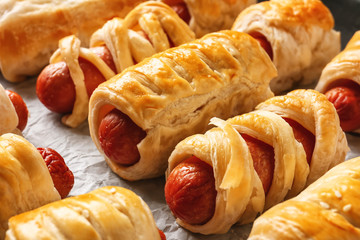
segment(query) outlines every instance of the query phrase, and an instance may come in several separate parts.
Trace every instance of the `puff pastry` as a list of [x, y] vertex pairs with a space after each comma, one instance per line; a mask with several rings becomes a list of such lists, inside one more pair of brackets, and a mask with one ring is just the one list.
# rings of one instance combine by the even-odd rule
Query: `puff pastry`
[[[191, 231], [206, 234], [217, 234], [227, 232], [233, 224], [238, 223], [244, 224], [253, 221], [258, 214], [289, 197], [295, 196], [308, 184], [318, 178], [333, 166], [345, 160], [346, 153], [349, 149], [345, 135], [341, 130], [336, 112], [332, 105], [325, 96], [313, 90], [295, 90], [284, 96], [273, 97], [258, 105], [255, 111], [234, 117], [224, 121], [217, 118], [212, 118], [211, 123], [217, 126], [203, 134], [199, 134], [188, 137], [179, 143], [169, 157], [166, 175], [168, 177], [174, 168], [190, 156], [195, 156], [213, 167], [213, 172], [215, 180], [215, 188], [217, 192], [215, 211], [211, 219], [203, 225], [192, 225], [177, 218], [176, 221], [183, 227]], [[246, 134], [267, 144], [274, 148], [274, 172], [269, 191], [265, 194], [262, 183], [254, 167], [253, 161], [248, 145], [239, 133]], [[282, 117], [293, 119], [315, 135], [315, 146], [309, 167], [303, 145], [295, 139], [292, 128]]]
[[73, 34], [77, 35], [81, 40], [84, 46], [88, 46], [90, 35], [107, 21], [115, 16], [124, 17], [131, 9], [145, 0], [80, 0], [76, 1], [68, 0], [29, 0], [25, 1], [17, 0], [1, 0], [0, 5], [0, 68], [5, 79], [12, 82], [16, 82], [24, 80], [26, 76], [38, 74], [42, 68], [47, 64], [50, 56], [56, 50], [58, 42], [61, 38]]
[[334, 30], [334, 20], [332, 15], [328, 8], [319, 0], [270, 0], [253, 5], [241, 12], [232, 27], [235, 30], [249, 33], [253, 32], [257, 32], [263, 35], [270, 42], [273, 52], [273, 61], [278, 71], [278, 77], [271, 81], [271, 88], [275, 94], [279, 94], [284, 91], [288, 90], [297, 85], [307, 85], [316, 81], [319, 77], [323, 68], [340, 50], [340, 33]]
[[[223, 31], [204, 36], [202, 39], [191, 42], [155, 55], [132, 67], [128, 68], [120, 74], [101, 84], [93, 93], [90, 99], [89, 112], [89, 125], [91, 137], [113, 171], [123, 178], [130, 180], [138, 180], [163, 175], [167, 166], [167, 159], [175, 145], [182, 139], [192, 134], [206, 131], [209, 119], [214, 116], [225, 118], [253, 110], [257, 104], [273, 95], [269, 88], [269, 82], [276, 74], [276, 70], [266, 53], [249, 35], [233, 31]], [[120, 166], [105, 156], [100, 145], [98, 131], [100, 122], [107, 112], [114, 108], [116, 108], [128, 116], [138, 126], [145, 131], [147, 135], [137, 146], [140, 153], [140, 161], [132, 166]]]
[[359, 220], [359, 191], [360, 157], [348, 160], [333, 168], [306, 189], [296, 197], [277, 205], [266, 212], [255, 221], [248, 240], [261, 239], [360, 239]]
[[9, 229], [6, 233], [6, 240], [47, 239], [115, 239], [130, 240], [160, 239], [160, 235], [152, 214], [146, 203], [137, 195], [133, 192], [124, 188], [113, 186], [107, 186], [92, 191], [86, 194], [68, 198], [51, 203], [31, 211], [12, 217], [9, 221]]
[[[146, 2], [139, 5], [131, 11], [127, 15], [124, 19], [114, 18], [105, 23], [103, 27], [98, 30], [91, 36], [90, 43], [90, 47], [93, 47], [105, 45], [110, 51], [118, 73], [152, 55], [170, 48], [170, 43], [175, 46], [194, 40], [195, 36], [186, 23], [180, 19], [176, 13], [169, 7], [163, 3], [153, 2]], [[88, 112], [88, 97], [85, 85], [83, 72], [78, 62], [78, 58], [81, 57], [92, 63], [103, 75], [106, 80], [116, 75], [106, 64], [102, 59], [88, 49], [81, 46], [81, 41], [73, 35], [60, 39], [59, 44], [59, 48], [52, 56], [49, 63], [51, 64], [61, 61], [65, 61], [69, 69], [76, 91], [76, 96], [74, 108], [71, 114], [63, 117], [62, 122], [66, 125], [72, 127], [76, 127], [87, 119]], [[145, 32], [149, 39], [149, 41], [136, 31], [132, 29], [138, 25]]]
[[[208, 33], [215, 32], [221, 30], [230, 29], [232, 25], [239, 13], [247, 7], [258, 2], [255, 0], [219, 0], [215, 1], [211, 0], [184, 0], [190, 14], [190, 20], [189, 25], [191, 29], [195, 32], [197, 37], [201, 37]], [[162, 1], [166, 2], [166, 0], [157, 0]]]
[[0, 239], [4, 239], [6, 229], [8, 228], [8, 219], [17, 214], [39, 207], [43, 205], [60, 199], [60, 195], [55, 188], [50, 174], [44, 160], [38, 150], [30, 143], [22, 137], [11, 133], [7, 133], [0, 136], [0, 163], [1, 167], [0, 176]]
[[19, 120], [14, 106], [5, 91], [5, 90], [1, 84], [0, 85], [0, 110], [1, 114], [0, 119], [0, 135], [11, 132], [15, 131], [16, 132], [21, 132], [18, 130], [14, 130], [17, 128], [18, 122]]
[[[345, 49], [341, 52], [328, 63], [323, 70], [318, 83], [315, 89], [323, 93], [327, 91], [337, 83], [337, 81], [347, 79], [351, 80], [359, 85], [360, 85], [360, 31], [357, 31], [346, 45]], [[360, 133], [360, 128], [353, 131]]]

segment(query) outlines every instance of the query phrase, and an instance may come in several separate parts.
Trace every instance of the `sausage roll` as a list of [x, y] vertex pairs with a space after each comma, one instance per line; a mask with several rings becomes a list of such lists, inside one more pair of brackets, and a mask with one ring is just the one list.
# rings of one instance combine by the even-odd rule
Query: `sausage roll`
[[14, 106], [11, 101], [2, 85], [0, 83], [0, 110], [1, 114], [0, 119], [0, 135], [14, 131], [18, 125], [19, 120]]
[[[86, 48], [81, 47], [81, 41], [73, 35], [64, 38], [59, 41], [59, 48], [52, 56], [50, 60], [50, 64], [54, 64], [60, 62], [65, 62], [69, 70], [70, 76], [74, 84], [76, 92], [74, 106], [70, 115], [66, 115], [62, 118], [62, 122], [66, 125], [72, 127], [76, 127], [86, 120], [88, 113], [88, 100], [89, 98], [86, 83], [90, 84], [88, 78], [86, 70], [82, 65], [80, 58], [88, 62], [102, 74], [104, 80], [108, 79], [145, 58], [174, 46], [178, 46], [184, 43], [194, 40], [195, 36], [186, 23], [180, 19], [178, 15], [169, 7], [162, 3], [150, 1], [140, 4], [129, 13], [124, 19], [114, 18], [106, 23], [102, 28], [98, 30], [91, 36], [90, 43], [90, 48], [94, 48], [104, 46], [110, 51], [112, 60], [115, 66], [115, 71], [108, 66], [104, 60], [95, 53]], [[38, 85], [41, 80], [46, 73], [46, 67], [38, 78]], [[39, 99], [44, 101], [41, 96], [38, 92]], [[50, 86], [48, 79], [45, 86]], [[53, 74], [47, 74], [56, 77], [59, 75]], [[62, 101], [57, 98], [52, 101]], [[48, 92], [46, 88], [41, 92]], [[62, 80], [54, 79], [49, 79], [53, 81]], [[66, 96], [59, 96], [63, 98]]]
[[344, 131], [352, 131], [360, 133], [360, 31], [357, 31], [350, 40], [346, 46], [345, 49], [329, 62], [323, 70], [319, 81], [315, 89], [325, 94], [334, 105], [339, 115], [341, 126]]
[[[163, 175], [167, 167], [167, 159], [175, 145], [184, 138], [192, 134], [205, 131], [208, 127], [209, 119], [214, 116], [225, 118], [253, 110], [257, 104], [273, 95], [269, 88], [269, 80], [276, 76], [276, 70], [268, 56], [255, 40], [246, 34], [228, 30], [207, 35], [202, 38], [155, 55], [132, 67], [128, 68], [120, 74], [103, 83], [95, 90], [90, 99], [89, 112], [89, 126], [92, 139], [114, 172], [123, 178], [130, 180], [136, 180], [155, 177]], [[118, 125], [113, 120], [109, 120], [109, 124], [103, 124], [106, 118], [114, 110], [122, 115]], [[133, 161], [129, 161], [128, 155], [139, 155]], [[122, 159], [118, 161], [111, 156], [117, 153]], [[125, 122], [129, 122], [128, 127], [122, 127]], [[122, 145], [127, 146], [122, 150], [118, 150]], [[137, 132], [133, 138], [133, 128]], [[103, 140], [108, 134], [110, 139]], [[113, 142], [116, 137], [119, 142]], [[134, 152], [130, 153], [130, 146]], [[138, 141], [134, 142], [135, 136]]]
[[[166, 173], [165, 196], [167, 202], [179, 225], [191, 231], [206, 234], [217, 234], [227, 232], [233, 224], [238, 223], [244, 224], [253, 221], [258, 214], [287, 198], [293, 197], [314, 180], [318, 178], [333, 166], [345, 160], [346, 153], [349, 149], [345, 135], [341, 130], [336, 112], [332, 105], [325, 96], [313, 90], [296, 90], [284, 96], [271, 98], [258, 105], [255, 111], [231, 118], [226, 121], [214, 118], [210, 121], [217, 126], [203, 134], [199, 134], [188, 137], [179, 143], [169, 157], [169, 166]], [[210, 170], [206, 171], [202, 165], [207, 165]], [[203, 219], [192, 220], [203, 215]]]
[[4, 238], [6, 229], [8, 228], [8, 219], [15, 215], [41, 206], [60, 199], [60, 195], [55, 188], [50, 174], [43, 158], [38, 150], [30, 143], [22, 137], [11, 133], [7, 133], [0, 136], [0, 163], [1, 167], [0, 176], [0, 239]]
[[230, 29], [232, 25], [239, 13], [247, 7], [258, 2], [255, 0], [216, 0], [218, 1], [210, 0], [158, 0], [166, 3], [173, 7], [179, 14], [180, 16], [184, 16], [183, 19], [187, 21], [192, 30], [195, 32], [197, 37], [201, 37], [208, 33], [215, 32], [221, 30]]
[[360, 156], [346, 161], [330, 170], [323, 176], [311, 185], [295, 198], [286, 201], [270, 209], [257, 219], [255, 221], [248, 240], [263, 239], [348, 239], [360, 239], [359, 223], [360, 217], [359, 193], [358, 188], [360, 188], [359, 178], [360, 170]]
[[256, 38], [267, 44], [274, 63], [278, 71], [278, 77], [273, 79], [270, 84], [272, 90], [275, 94], [279, 94], [297, 85], [307, 85], [312, 83], [319, 78], [322, 70], [325, 66], [340, 50], [340, 33], [334, 30], [334, 20], [332, 15], [328, 8], [319, 0], [270, 0], [253, 5], [241, 12], [231, 29], [251, 34]]
[[9, 229], [6, 233], [6, 240], [47, 239], [114, 239], [131, 240], [160, 239], [160, 235], [151, 212], [146, 203], [137, 195], [131, 191], [124, 188], [112, 186], [107, 186], [95, 190], [89, 193], [57, 201], [13, 217], [9, 221]]
[[4, 78], [11, 82], [15, 82], [24, 80], [26, 76], [38, 74], [48, 61], [52, 53], [56, 50], [58, 42], [61, 38], [75, 33], [86, 47], [89, 42], [89, 39], [92, 33], [99, 28], [107, 21], [115, 16], [124, 17], [131, 9], [145, 0], [77, 0], [79, 1], [65, 0], [61, 1], [57, 0], [29, 0], [25, 1], [19, 0], [1, 0], [0, 5], [0, 67]]

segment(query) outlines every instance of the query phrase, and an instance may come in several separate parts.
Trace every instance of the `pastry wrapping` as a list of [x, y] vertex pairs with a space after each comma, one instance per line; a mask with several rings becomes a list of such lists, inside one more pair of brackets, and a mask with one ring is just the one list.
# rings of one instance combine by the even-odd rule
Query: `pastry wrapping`
[[232, 30], [250, 33], [255, 32], [262, 34], [268, 40], [271, 45], [273, 53], [273, 61], [278, 71], [278, 76], [271, 81], [270, 85], [272, 90], [275, 94], [279, 94], [292, 88], [298, 85], [308, 85], [318, 80], [322, 70], [325, 66], [335, 55], [339, 53], [341, 47], [340, 40], [340, 33], [334, 30], [334, 19], [329, 9], [319, 0], [269, 0], [253, 5], [241, 12], [232, 27]]
[[[342, 85], [341, 81], [345, 80], [349, 80], [359, 86], [360, 86], [360, 31], [356, 31], [342, 52], [337, 55], [327, 64], [323, 70], [318, 83], [315, 89], [323, 93], [325, 93], [333, 87], [340, 86]], [[359, 116], [359, 112], [354, 112], [349, 109], [349, 113], [352, 117]], [[350, 130], [354, 132], [360, 133], [360, 129], [355, 127], [355, 129]], [[357, 104], [359, 107], [359, 100], [357, 100]], [[359, 117], [356, 122], [360, 121]], [[340, 111], [342, 111], [340, 106]], [[341, 121], [341, 115], [340, 118]]]
[[[180, 19], [176, 13], [169, 7], [162, 3], [150, 1], [140, 4], [127, 14], [124, 19], [118, 18], [114, 18], [106, 23], [91, 36], [90, 43], [90, 47], [105, 46], [109, 49], [117, 71], [113, 72], [109, 66], [99, 57], [88, 49], [81, 46], [81, 41], [75, 35], [67, 36], [59, 41], [59, 49], [52, 56], [50, 60], [50, 65], [64, 60], [68, 67], [73, 82], [74, 82], [76, 94], [74, 106], [72, 113], [63, 117], [62, 122], [66, 125], [72, 127], [76, 127], [86, 120], [88, 113], [88, 101], [89, 97], [87, 93], [84, 81], [84, 74], [79, 64], [78, 59], [80, 57], [90, 62], [99, 70], [106, 80], [109, 79], [126, 68], [133, 65], [154, 54], [166, 50], [172, 46], [178, 46], [184, 43], [194, 40], [195, 36], [186, 23]], [[139, 34], [133, 27], [140, 26], [140, 29], [145, 32], [149, 40]]]
[[[171, 152], [177, 143], [184, 138], [195, 133], [203, 132], [207, 129], [210, 118], [215, 116], [225, 118], [253, 110], [258, 103], [273, 96], [269, 88], [269, 82], [276, 74], [276, 70], [264, 50], [249, 35], [233, 31], [222, 31], [215, 33], [209, 34], [198, 40], [170, 49], [146, 59], [140, 63], [127, 69], [99, 86], [91, 96], [89, 108], [89, 122], [90, 134], [98, 149], [104, 156], [113, 171], [123, 178], [130, 180], [136, 180], [155, 177], [163, 175], [167, 167], [167, 160]], [[140, 159], [136, 164], [129, 166], [124, 166], [117, 164], [105, 155], [100, 145], [98, 131], [101, 120], [110, 111], [115, 108], [125, 114], [138, 126], [146, 132], [146, 137], [137, 145], [140, 155]]]
[[17, 130], [16, 131], [19, 120], [15, 109], [5, 90], [1, 84], [0, 85], [0, 110], [1, 114], [0, 119], [0, 135], [11, 132], [21, 132]]
[[[294, 196], [332, 167], [344, 161], [348, 148], [345, 135], [341, 130], [336, 112], [332, 105], [325, 96], [313, 90], [294, 90], [286, 95], [271, 98], [258, 105], [254, 111], [231, 118], [225, 121], [217, 118], [212, 118], [211, 123], [217, 126], [203, 134], [198, 134], [188, 137], [176, 145], [168, 160], [169, 166], [166, 172], [167, 179], [173, 170], [187, 158], [194, 156], [212, 166], [215, 180], [215, 188], [217, 192], [215, 210], [211, 220], [201, 225], [190, 224], [177, 217], [177, 223], [190, 231], [205, 234], [216, 234], [225, 233], [236, 223], [244, 224], [252, 221], [265, 210], [286, 199]], [[254, 168], [253, 160], [248, 146], [241, 134], [246, 134], [273, 147], [274, 151], [274, 169], [272, 181], [268, 192], [265, 194], [262, 182]], [[295, 139], [293, 130], [283, 117], [293, 119], [315, 135], [315, 146], [309, 167], [306, 159], [306, 155], [303, 145]]]
[[55, 188], [50, 174], [44, 160], [38, 150], [30, 143], [22, 137], [11, 133], [7, 133], [0, 136], [0, 163], [1, 167], [0, 176], [0, 199], [1, 203], [0, 208], [0, 239], [4, 239], [6, 229], [8, 228], [8, 219], [13, 216], [23, 212], [28, 211], [46, 204], [60, 199], [60, 195]]
[[330, 239], [360, 239], [359, 220], [359, 205], [357, 204], [359, 197], [359, 191], [360, 157], [356, 157], [340, 164], [331, 169], [323, 176], [307, 188], [296, 197], [279, 204], [270, 209], [257, 219], [255, 221], [248, 240], [263, 239]]
[[146, 203], [137, 195], [131, 191], [121, 187], [112, 186], [108, 186], [97, 189], [85, 194], [57, 201], [13, 217], [9, 221], [9, 229], [6, 233], [6, 240], [47, 239], [115, 239], [131, 240], [160, 239], [160, 235], [154, 219], [150, 210]]
[[73, 34], [79, 37], [84, 46], [88, 45], [91, 34], [102, 26], [105, 22], [114, 17], [125, 17], [128, 12], [144, 0], [80, 0], [76, 1], [68, 0], [29, 0], [25, 1], [15, 0], [1, 0], [0, 5], [0, 68], [5, 79], [11, 82], [18, 82], [26, 79], [26, 77], [38, 74], [47, 63], [52, 53], [56, 50], [59, 40], [64, 37]]

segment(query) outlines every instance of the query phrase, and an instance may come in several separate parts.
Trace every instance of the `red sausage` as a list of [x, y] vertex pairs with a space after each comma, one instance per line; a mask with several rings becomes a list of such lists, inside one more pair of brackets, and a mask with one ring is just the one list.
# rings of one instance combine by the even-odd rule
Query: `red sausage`
[[166, 237], [164, 233], [162, 233], [164, 232], [158, 229], [160, 236], [161, 240], [166, 240]]
[[19, 120], [17, 128], [21, 131], [23, 131], [25, 128], [27, 124], [28, 118], [28, 109], [26, 104], [20, 95], [10, 90], [6, 90], [6, 93], [9, 98], [14, 106], [16, 112]]
[[339, 116], [340, 122], [341, 128], [342, 126], [343, 131], [352, 131], [360, 128], [360, 85], [352, 81], [348, 80], [342, 81], [340, 86], [335, 86], [326, 92], [325, 95], [328, 99], [334, 106]]
[[182, 20], [188, 24], [189, 24], [191, 17], [189, 11], [185, 2], [183, 1], [185, 0], [163, 0], [163, 2], [171, 7], [177, 14]]
[[315, 145], [315, 138], [314, 134], [313, 134], [297, 122], [291, 119], [287, 118], [282, 118], [292, 127], [295, 139], [302, 144], [304, 149], [306, 153], [307, 163], [310, 165]]
[[270, 43], [266, 38], [265, 36], [258, 32], [253, 32], [248, 34], [250, 35], [258, 41], [263, 49], [266, 51], [271, 60], [273, 60], [273, 52], [272, 47]]
[[267, 193], [271, 185], [273, 177], [274, 167], [274, 151], [273, 147], [246, 134], [240, 134], [246, 142], [250, 152], [253, 160], [253, 164], [254, 168], [258, 175], [262, 183], [265, 193]]
[[50, 148], [37, 148], [40, 153], [45, 161], [55, 186], [61, 197], [62, 198], [63, 198], [67, 197], [72, 188], [74, 184], [74, 178], [73, 174], [67, 166], [64, 160], [60, 154], [54, 150]]
[[136, 125], [129, 117], [118, 110], [117, 109], [113, 109], [102, 119], [98, 129], [99, 137], [100, 144], [104, 152], [108, 158], [117, 163], [123, 165], [132, 165], [139, 161], [140, 157], [139, 150], [138, 152], [137, 144], [140, 143], [142, 139], [146, 137], [146, 132]]
[[[65, 62], [59, 62], [54, 64], [51, 64], [44, 68], [38, 77], [36, 85], [36, 92], [39, 99], [45, 107], [54, 112], [61, 113], [68, 113], [72, 111], [74, 105], [76, 92], [75, 91], [75, 86], [71, 78], [69, 70]], [[97, 68], [91, 63], [83, 58], [79, 58], [79, 63], [81, 68], [84, 73], [86, 89], [89, 97], [98, 85], [106, 80]], [[105, 61], [105, 62], [115, 73], [115, 66], [109, 50], [104, 46], [93, 48], [89, 49], [92, 51]]]
[[170, 174], [165, 185], [165, 195], [166, 201], [174, 216], [190, 224], [197, 224], [195, 225], [203, 224], [210, 220], [214, 213], [217, 193], [215, 189], [215, 180], [213, 174], [213, 170], [211, 166], [194, 156], [193, 156], [180, 163]]

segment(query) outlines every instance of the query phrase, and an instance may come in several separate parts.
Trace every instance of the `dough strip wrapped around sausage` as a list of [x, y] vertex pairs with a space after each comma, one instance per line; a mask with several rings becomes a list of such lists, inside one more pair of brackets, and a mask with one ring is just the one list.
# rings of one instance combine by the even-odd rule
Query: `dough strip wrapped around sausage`
[[[335, 109], [325, 96], [313, 90], [296, 90], [284, 96], [271, 98], [258, 105], [255, 111], [234, 117], [224, 121], [214, 117], [210, 122], [218, 126], [203, 134], [199, 134], [188, 137], [179, 143], [169, 157], [169, 166], [166, 173], [167, 181], [165, 188], [165, 195], [169, 205], [167, 187], [170, 177], [177, 167], [190, 157], [194, 156], [212, 167], [216, 193], [214, 214], [208, 221], [202, 224], [190, 224], [179, 217], [182, 210], [191, 211], [191, 205], [196, 205], [196, 193], [183, 190], [174, 194], [181, 208], [182, 197], [193, 196], [194, 203], [182, 207], [189, 209], [177, 209], [178, 205], [171, 211], [175, 213], [176, 221], [183, 227], [191, 231], [206, 234], [214, 234], [225, 233], [236, 223], [246, 224], [253, 221], [260, 213], [285, 199], [296, 195], [309, 184], [326, 172], [329, 168], [345, 160], [346, 152], [349, 150], [345, 136], [341, 130]], [[266, 167], [262, 163], [260, 169], [261, 175], [255, 167], [255, 162], [263, 162], [263, 159], [255, 159], [245, 134], [272, 147], [274, 153], [273, 158], [273, 168], [270, 173], [262, 169]], [[307, 162], [306, 150], [303, 146], [303, 142], [298, 141], [292, 127], [284, 119], [291, 119], [297, 122], [309, 131], [315, 136], [314, 150], [311, 156], [310, 167]], [[272, 179], [269, 188], [266, 193], [264, 189], [263, 175], [272, 174]], [[197, 181], [195, 173], [193, 179], [189, 178], [189, 182], [184, 178], [180, 179], [182, 186], [188, 186]], [[203, 213], [197, 212], [198, 216]]]
[[0, 119], [0, 135], [11, 132], [17, 131], [16, 128], [18, 124], [19, 120], [14, 106], [6, 93], [6, 92], [2, 85], [0, 83], [0, 110], [1, 114]]
[[92, 191], [86, 194], [68, 198], [51, 203], [31, 211], [12, 217], [9, 221], [9, 229], [6, 233], [6, 240], [47, 239], [114, 239], [131, 240], [160, 239], [160, 234], [150, 210], [146, 203], [137, 195], [131, 191], [124, 188], [113, 186], [107, 186]]
[[[62, 122], [66, 125], [72, 127], [76, 127], [86, 120], [88, 113], [88, 106], [89, 92], [87, 91], [85, 71], [80, 67], [79, 58], [86, 60], [99, 70], [105, 81], [126, 68], [133, 65], [154, 54], [165, 50], [173, 46], [178, 46], [184, 43], [194, 40], [195, 36], [186, 23], [180, 19], [178, 15], [168, 6], [162, 3], [149, 1], [139, 5], [127, 14], [124, 19], [114, 18], [105, 23], [103, 27], [99, 29], [91, 36], [90, 43], [90, 48], [105, 46], [110, 51], [112, 59], [116, 68], [116, 73], [98, 56], [90, 50], [81, 46], [81, 41], [73, 35], [64, 38], [59, 41], [59, 49], [55, 51], [50, 60], [50, 64], [54, 64], [64, 60], [69, 70], [71, 78], [75, 86], [75, 100], [73, 109], [71, 115], [66, 115], [62, 118]], [[41, 93], [38, 95], [41, 101]], [[142, 36], [141, 32], [147, 36]], [[38, 82], [39, 83], [41, 75], [40, 74]], [[42, 74], [46, 75], [44, 71]]]
[[17, 82], [25, 80], [27, 76], [37, 75], [47, 63], [52, 53], [56, 50], [58, 42], [63, 37], [74, 34], [81, 39], [83, 46], [87, 47], [92, 33], [101, 27], [105, 22], [114, 17], [125, 17], [127, 13], [144, 0], [64, 0], [60, 1], [56, 0], [47, 1], [29, 0], [25, 1], [13, 0], [1, 0], [0, 5], [0, 68], [5, 79], [11, 82]]
[[359, 226], [360, 222], [359, 195], [360, 156], [346, 161], [329, 170], [325, 175], [320, 178], [308, 187], [296, 197], [279, 204], [270, 209], [257, 219], [255, 221], [248, 240], [269, 239], [353, 239], [360, 239], [360, 233]]
[[[223, 31], [204, 36], [203, 38], [157, 54], [126, 70], [102, 84], [96, 89], [90, 99], [89, 122], [90, 134], [99, 151], [104, 155], [107, 162], [115, 173], [128, 180], [136, 180], [155, 177], [163, 175], [167, 167], [167, 160], [172, 150], [179, 141], [186, 137], [195, 133], [203, 132], [207, 129], [210, 118], [214, 116], [225, 118], [253, 110], [258, 103], [273, 96], [269, 88], [269, 82], [276, 74], [276, 70], [264, 50], [249, 35], [233, 31]], [[130, 166], [125, 166], [117, 163], [105, 155], [99, 141], [99, 126], [104, 116], [114, 108], [125, 114], [139, 127], [146, 132], [146, 136], [137, 146], [140, 156], [140, 161]]]
[[30, 143], [22, 137], [11, 133], [0, 135], [0, 163], [1, 167], [0, 176], [0, 239], [4, 239], [6, 229], [8, 228], [8, 219], [13, 216], [20, 213], [31, 210], [46, 204], [60, 199], [60, 195], [55, 188], [50, 174], [44, 160], [38, 150]]
[[[339, 115], [341, 125], [344, 131], [351, 131], [360, 133], [360, 31], [357, 31], [346, 45], [345, 49], [341, 52], [328, 63], [323, 70], [318, 83], [315, 89], [327, 95], [329, 100], [334, 103]], [[339, 88], [340, 94], [333, 96], [332, 97], [331, 90]], [[347, 91], [344, 93], [341, 87], [345, 87]]]
[[184, 3], [186, 10], [190, 16], [189, 23], [190, 28], [194, 31], [197, 37], [201, 37], [206, 34], [222, 30], [230, 29], [232, 25], [239, 13], [247, 7], [258, 2], [255, 0], [219, 0], [215, 1], [211, 0], [182, 0], [184, 1], [177, 0], [173, 1], [169, 0], [158, 0], [166, 3], [170, 5], [169, 2], [174, 2], [175, 8], [180, 6]]
[[278, 71], [278, 76], [271, 81], [270, 85], [272, 90], [276, 95], [292, 88], [297, 85], [307, 85], [313, 83], [318, 80], [322, 70], [325, 66], [340, 50], [340, 33], [334, 30], [334, 19], [329, 9], [319, 0], [270, 0], [253, 5], [241, 12], [232, 27], [232, 30], [234, 30], [262, 36], [270, 43], [273, 54], [273, 61]]

